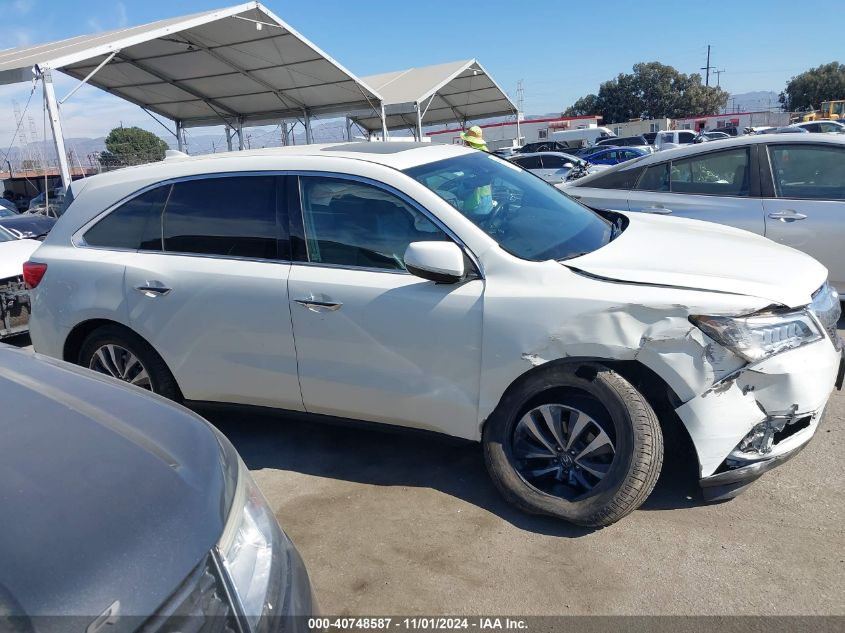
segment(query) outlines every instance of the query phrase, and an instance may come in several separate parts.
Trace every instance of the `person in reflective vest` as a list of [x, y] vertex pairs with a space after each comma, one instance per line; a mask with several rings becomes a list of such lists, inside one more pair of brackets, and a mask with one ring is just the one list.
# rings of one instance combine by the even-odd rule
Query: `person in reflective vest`
[[[463, 198], [463, 211], [476, 215], [488, 215], [493, 209], [492, 184], [486, 184], [470, 189], [468, 195]], [[460, 133], [460, 137], [464, 142], [466, 146], [485, 152], [489, 151], [486, 144], [481, 127], [477, 126], [472, 126], [469, 130]]]

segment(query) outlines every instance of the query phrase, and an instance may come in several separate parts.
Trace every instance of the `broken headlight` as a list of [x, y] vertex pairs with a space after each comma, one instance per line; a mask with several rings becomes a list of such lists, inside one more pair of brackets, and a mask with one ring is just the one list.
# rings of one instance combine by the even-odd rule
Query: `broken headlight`
[[715, 341], [750, 362], [756, 362], [774, 354], [822, 339], [823, 335], [816, 322], [805, 309], [793, 312], [756, 314], [743, 317], [711, 316], [691, 316], [690, 321]]

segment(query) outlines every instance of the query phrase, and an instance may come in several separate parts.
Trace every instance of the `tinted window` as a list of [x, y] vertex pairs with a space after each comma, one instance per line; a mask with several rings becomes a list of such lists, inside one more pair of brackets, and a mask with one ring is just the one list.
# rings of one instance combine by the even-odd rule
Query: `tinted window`
[[514, 159], [513, 162], [522, 167], [526, 169], [540, 169], [541, 167], [540, 156], [528, 156], [530, 157], [518, 158]]
[[644, 168], [634, 168], [623, 170], [613, 170], [603, 173], [583, 185], [586, 186], [607, 189], [629, 190], [633, 188]]
[[86, 244], [93, 246], [137, 250], [161, 251], [161, 213], [171, 186], [165, 185], [146, 192], [126, 202], [107, 215], [84, 234]]
[[694, 142], [695, 138], [695, 134], [690, 132], [679, 132], [679, 143], [690, 143]]
[[443, 241], [451, 239], [424, 215], [393, 194], [379, 188], [352, 180], [318, 177], [302, 177], [301, 182], [302, 205], [308, 257], [310, 262], [404, 271], [404, 253], [410, 243], [418, 241]]
[[558, 169], [563, 168], [566, 161], [562, 157], [558, 156], [549, 155], [541, 156], [542, 167], [548, 169]]
[[714, 152], [671, 162], [671, 192], [678, 193], [702, 194], [730, 196], [748, 196], [749, 183], [749, 155], [746, 147], [719, 152]]
[[[239, 176], [201, 179], [175, 183], [163, 216], [164, 250], [174, 252], [205, 254], [266, 259], [287, 258], [286, 243], [278, 222], [276, 210], [277, 183], [282, 181], [273, 176]], [[282, 250], [276, 245], [282, 241]]]
[[820, 132], [821, 130], [820, 124], [816, 123], [813, 123], [802, 126], [808, 131], [814, 133]]
[[845, 200], [845, 148], [803, 144], [801, 145], [778, 145], [769, 147], [769, 151], [777, 196], [788, 198]]
[[637, 185], [636, 189], [643, 191], [669, 191], [669, 166], [668, 162], [648, 167]]
[[502, 248], [520, 258], [536, 261], [569, 258], [598, 249], [609, 241], [611, 234], [611, 225], [600, 216], [572, 200], [556, 188], [506, 162], [482, 152], [474, 152], [408, 169], [406, 173], [433, 191], [471, 221], [499, 244]]

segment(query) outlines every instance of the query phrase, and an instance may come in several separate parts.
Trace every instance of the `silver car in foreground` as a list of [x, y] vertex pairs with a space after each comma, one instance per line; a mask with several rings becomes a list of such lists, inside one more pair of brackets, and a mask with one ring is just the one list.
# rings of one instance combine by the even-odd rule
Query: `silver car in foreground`
[[616, 166], [600, 174], [589, 176], [567, 185], [566, 193], [590, 207], [608, 210], [634, 211], [711, 221], [747, 230], [800, 250], [814, 257], [828, 268], [831, 283], [841, 291], [845, 291], [845, 188], [845, 135], [797, 134], [766, 134], [740, 137], [665, 151]]

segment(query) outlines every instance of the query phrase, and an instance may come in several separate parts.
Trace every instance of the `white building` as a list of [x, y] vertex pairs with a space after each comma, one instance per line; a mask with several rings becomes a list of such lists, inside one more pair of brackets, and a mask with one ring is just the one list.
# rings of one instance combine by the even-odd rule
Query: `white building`
[[741, 129], [748, 127], [761, 127], [765, 126], [780, 127], [789, 125], [790, 116], [788, 112], [759, 111], [755, 112], [728, 113], [724, 114], [699, 116], [674, 119], [674, 129], [688, 129], [696, 131], [705, 130], [709, 131], [727, 127], [735, 127]]
[[642, 135], [648, 133], [654, 133], [671, 129], [672, 120], [667, 118], [646, 120], [639, 119], [621, 123], [614, 123], [605, 125], [617, 136], [622, 137]]
[[[527, 143], [545, 140], [555, 131], [596, 127], [602, 118], [597, 115], [586, 116], [547, 118], [522, 120], [519, 124], [519, 139], [517, 139], [517, 122], [514, 120], [482, 125], [483, 135], [489, 149], [500, 149], [506, 147], [517, 147]], [[434, 143], [456, 144], [462, 142], [459, 135], [463, 130], [459, 128], [450, 128], [425, 134]]]

